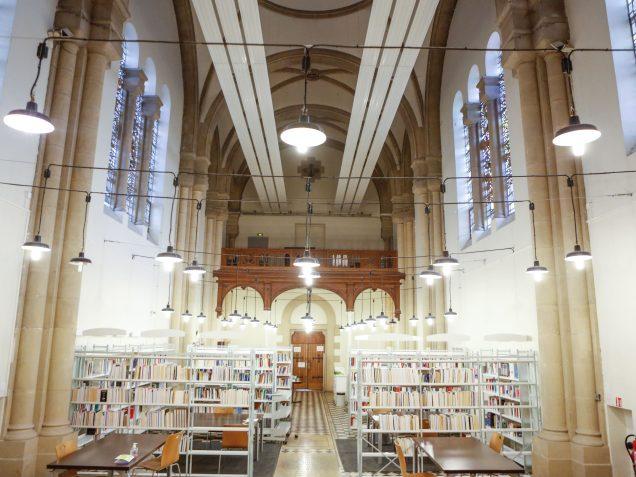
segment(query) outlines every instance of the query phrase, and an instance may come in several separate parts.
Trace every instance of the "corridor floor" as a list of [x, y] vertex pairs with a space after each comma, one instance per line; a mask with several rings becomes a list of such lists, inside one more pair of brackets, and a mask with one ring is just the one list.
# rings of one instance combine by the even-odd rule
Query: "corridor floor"
[[333, 399], [331, 395], [315, 391], [296, 391], [294, 395], [294, 403], [292, 419], [292, 431], [287, 444], [283, 445], [274, 477], [307, 477], [311, 476], [332, 477], [348, 476], [352, 474], [343, 472], [336, 449], [334, 438], [346, 431], [342, 429], [336, 430], [336, 426], [340, 421], [332, 418], [333, 413], [329, 413], [328, 401]]

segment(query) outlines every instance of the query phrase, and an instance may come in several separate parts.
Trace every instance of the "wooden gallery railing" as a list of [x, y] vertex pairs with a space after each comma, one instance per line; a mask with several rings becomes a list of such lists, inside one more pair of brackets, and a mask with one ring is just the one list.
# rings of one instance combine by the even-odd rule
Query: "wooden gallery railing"
[[[320, 278], [314, 286], [331, 291], [342, 297], [348, 311], [353, 310], [355, 300], [359, 293], [368, 288], [385, 290], [395, 304], [396, 315], [399, 316], [400, 304], [399, 287], [405, 275], [398, 270], [397, 253], [393, 251], [374, 250], [322, 249], [313, 249], [310, 254], [320, 260]], [[300, 248], [265, 249], [261, 248], [224, 248], [222, 251], [221, 268], [213, 272], [218, 284], [217, 305], [217, 313], [222, 313], [223, 299], [229, 291], [236, 287], [250, 287], [256, 290], [262, 297], [265, 310], [269, 310], [273, 299], [285, 291], [304, 287], [303, 282], [298, 277], [299, 269], [293, 266], [294, 259], [303, 255], [304, 249]]]

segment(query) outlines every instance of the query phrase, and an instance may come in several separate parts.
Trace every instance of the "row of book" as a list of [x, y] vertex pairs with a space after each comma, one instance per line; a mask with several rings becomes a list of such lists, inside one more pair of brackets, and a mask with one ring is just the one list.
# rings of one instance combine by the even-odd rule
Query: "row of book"
[[479, 430], [479, 420], [477, 415], [473, 413], [440, 413], [438, 414], [432, 413], [428, 415], [430, 430]]
[[515, 379], [515, 380], [519, 379], [519, 368], [518, 363], [502, 363], [500, 362], [494, 363], [485, 363], [482, 369], [483, 373], [504, 378]]
[[187, 367], [175, 363], [163, 362], [164, 363], [150, 364], [152, 365], [141, 364], [132, 369], [131, 378], [134, 379], [162, 380], [189, 380], [191, 375], [191, 370]]
[[188, 427], [188, 409], [159, 409], [140, 413], [138, 417], [138, 421], [136, 425], [142, 427], [152, 427], [172, 429]]
[[487, 393], [491, 393], [497, 397], [507, 397], [515, 399], [521, 399], [521, 389], [519, 386], [511, 385], [499, 385], [493, 384], [491, 385], [486, 385], [484, 389]]
[[227, 381], [234, 381], [249, 382], [251, 373], [248, 371], [239, 370], [226, 367], [214, 367], [206, 369], [198, 369], [194, 371], [193, 379], [199, 381], [210, 381], [214, 382]]
[[378, 425], [380, 429], [390, 431], [401, 431], [420, 430], [420, 417], [416, 414], [381, 414], [376, 416], [378, 420]]
[[165, 388], [161, 387], [157, 388], [145, 387], [135, 389], [134, 402], [137, 404], [151, 404], [155, 403], [172, 404], [188, 404], [188, 396], [187, 391], [170, 388]]
[[83, 408], [74, 411], [71, 415], [71, 425], [75, 427], [128, 427], [131, 423], [132, 414], [131, 409], [115, 410], [100, 408], [99, 409]]
[[281, 351], [277, 352], [277, 362], [291, 362], [292, 360], [292, 356], [290, 352], [284, 352]]
[[363, 383], [385, 383], [408, 384], [420, 384], [420, 374], [417, 369], [402, 367], [366, 367], [361, 370]]
[[249, 390], [245, 389], [222, 389], [219, 393], [220, 404], [231, 405], [239, 405], [244, 406], [249, 405]]
[[450, 391], [442, 390], [428, 390], [421, 393], [417, 391], [383, 391], [374, 391], [369, 394], [369, 406], [376, 407], [415, 407], [424, 406], [428, 407], [471, 406], [475, 406], [477, 402], [476, 392], [472, 391], [468, 391], [454, 390]]
[[472, 368], [456, 367], [450, 368], [434, 369], [424, 375], [424, 382], [431, 383], [458, 383], [467, 384], [476, 382], [475, 372]]
[[75, 402], [107, 403], [111, 402], [115, 403], [130, 402], [133, 396], [131, 388], [113, 387], [84, 386], [72, 389], [72, 393], [71, 400]]

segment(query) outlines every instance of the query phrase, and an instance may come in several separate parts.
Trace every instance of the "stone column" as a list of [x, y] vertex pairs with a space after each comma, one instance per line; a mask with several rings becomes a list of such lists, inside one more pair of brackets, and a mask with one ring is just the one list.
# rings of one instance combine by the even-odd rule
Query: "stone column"
[[[122, 124], [122, 128], [120, 150], [120, 158], [118, 167], [124, 169], [131, 168], [131, 165], [135, 165], [135, 160], [132, 156], [133, 133], [135, 126], [137, 100], [143, 93], [147, 78], [143, 70], [138, 69], [126, 68], [124, 75], [123, 88], [126, 93], [125, 112]], [[114, 189], [117, 195], [114, 198], [115, 210], [122, 211], [126, 210], [127, 179], [128, 175], [128, 171], [116, 171], [116, 186]], [[135, 168], [139, 168], [138, 163]]]
[[479, 146], [480, 126], [480, 105], [477, 103], [466, 103], [462, 109], [464, 119], [464, 123], [467, 128], [470, 153], [471, 175], [474, 179], [471, 179], [471, 184], [473, 207], [473, 218], [472, 233], [485, 230], [485, 204], [481, 203], [483, 195], [483, 181], [476, 177], [481, 175]]
[[[529, 198], [536, 203], [535, 218], [537, 253], [542, 263], [551, 271], [542, 282], [535, 284], [535, 293], [537, 313], [539, 356], [538, 371], [542, 419], [542, 429], [533, 442], [533, 471], [540, 476], [570, 476], [570, 453], [565, 404], [563, 358], [557, 280], [553, 238], [552, 207], [547, 178], [530, 178], [528, 182]], [[524, 140], [527, 174], [543, 175], [547, 173], [545, 151], [552, 146], [544, 142], [542, 108], [534, 56], [518, 58], [514, 69], [518, 78], [521, 103], [521, 114], [524, 133]]]
[[381, 237], [384, 243], [384, 249], [387, 251], [393, 250], [393, 227], [392, 216], [384, 214], [380, 216], [381, 224]]
[[[81, 274], [68, 263], [82, 248], [82, 231], [86, 204], [84, 194], [70, 193], [67, 210], [57, 217], [65, 220], [64, 241], [60, 244], [62, 251], [53, 325], [45, 408], [38, 454], [38, 467], [41, 468], [54, 457], [55, 445], [62, 439], [73, 433], [68, 418], [71, 393], [74, 350], [81, 286]], [[89, 49], [86, 66], [74, 158], [74, 165], [89, 167], [94, 166], [94, 162], [104, 76], [106, 69], [113, 58], [109, 56], [109, 52], [103, 49], [95, 50]], [[90, 190], [92, 182], [92, 170], [87, 168], [72, 170], [70, 188], [77, 190]]]
[[[52, 245], [52, 252], [38, 261], [29, 262], [26, 266], [23, 281], [24, 295], [21, 316], [16, 324], [16, 351], [12, 386], [9, 390], [8, 425], [4, 441], [0, 442], [2, 451], [0, 461], [5, 474], [30, 476], [34, 474], [37, 439], [36, 424], [34, 416], [40, 357], [42, 346], [44, 321], [48, 295], [50, 264], [59, 253], [56, 243], [53, 239], [56, 223], [55, 219], [58, 193], [54, 191], [47, 191], [42, 210], [37, 210], [41, 191], [37, 190], [32, 197], [31, 231], [38, 213], [42, 213], [42, 238]], [[52, 88], [49, 115], [56, 129], [45, 138], [43, 145], [44, 150], [42, 164], [63, 163], [67, 142], [69, 115], [71, 108], [76, 66], [79, 48], [74, 43], [62, 43], [55, 47], [58, 51], [57, 62], [50, 73]], [[57, 188], [60, 178], [60, 168], [52, 168], [48, 186]], [[34, 183], [41, 184], [42, 167], [40, 165]]]
[[[599, 426], [599, 417], [596, 400], [597, 390], [595, 378], [590, 308], [590, 300], [587, 293], [588, 288], [587, 275], [570, 265], [565, 268], [565, 277], [567, 288], [573, 373], [574, 397], [576, 408], [576, 428], [572, 442], [577, 445], [600, 447], [604, 445]], [[561, 68], [561, 54], [552, 53], [545, 56], [551, 111], [555, 131], [568, 123], [569, 111], [564, 80]], [[558, 203], [561, 209], [561, 234], [565, 251], [573, 248], [575, 242], [574, 219], [569, 199], [569, 188], [564, 180], [559, 180], [559, 194], [562, 199]], [[576, 172], [575, 158], [570, 151], [563, 148], [556, 148], [556, 165], [558, 173], [571, 175]], [[586, 224], [581, 221], [581, 213], [577, 209], [578, 233], [581, 238]]]
[[162, 102], [158, 95], [143, 96], [142, 108], [142, 112], [144, 119], [144, 137], [139, 176], [139, 183], [138, 190], [139, 196], [136, 201], [136, 206], [135, 223], [148, 225], [146, 218], [146, 205], [149, 200], [146, 196], [150, 194], [150, 169], [152, 165], [154, 142], [153, 138], [155, 131], [155, 127], [160, 117]]
[[[226, 225], [228, 215], [226, 205], [218, 210], [216, 214], [215, 229], [214, 234], [215, 232], [214, 265], [214, 270], [220, 269], [224, 257], [222, 256], [223, 240], [225, 229], [225, 223]], [[216, 308], [218, 297], [218, 283], [215, 277], [212, 290], [212, 299], [213, 307]], [[217, 326], [219, 321], [214, 321]]]
[[506, 196], [503, 162], [504, 162], [500, 120], [501, 119], [500, 108], [501, 89], [498, 77], [483, 77], [478, 84], [480, 92], [480, 99], [486, 106], [486, 112], [488, 123], [488, 129], [490, 141], [490, 147], [491, 166], [493, 178], [493, 206], [494, 218], [505, 218], [508, 214], [508, 209], [505, 202]]
[[[395, 225], [396, 235], [396, 246], [398, 257], [398, 271], [405, 273], [405, 258], [404, 233], [404, 222], [402, 217], [394, 212], [392, 221]], [[402, 307], [406, 302], [406, 295], [409, 283], [406, 277], [400, 287], [400, 302]], [[402, 327], [401, 328], [404, 333], [405, 331], [404, 325], [408, 320], [409, 316], [407, 312], [403, 311], [401, 318]]]
[[[214, 257], [216, 239], [215, 228], [216, 220], [214, 214], [210, 213], [208, 208], [206, 208], [204, 253], [205, 261], [208, 272], [204, 278], [203, 307], [204, 312], [208, 318], [207, 322], [203, 329], [205, 331], [209, 331], [213, 329], [213, 325], [216, 321], [216, 304], [212, 297], [213, 293], [214, 279], [213, 275], [215, 255]], [[208, 202], [205, 206], [209, 206]]]
[[427, 267], [428, 263], [428, 223], [425, 211], [426, 205], [428, 202], [426, 181], [421, 180], [416, 180], [413, 185], [414, 207], [414, 255], [416, 256], [415, 263], [413, 286], [415, 290], [416, 301], [414, 305], [415, 313], [419, 320], [417, 328], [417, 335], [423, 339], [429, 334], [428, 326], [424, 323], [424, 318], [428, 312], [430, 305], [429, 293], [425, 282], [418, 278], [419, 273]]
[[[175, 247], [182, 256], [185, 262], [189, 260], [191, 256], [185, 251], [189, 250], [189, 240], [188, 233], [190, 229], [189, 220], [191, 216], [191, 210], [194, 206], [192, 200], [192, 193], [193, 177], [188, 174], [179, 174], [178, 200], [175, 204], [177, 210], [175, 227], [176, 231]], [[181, 314], [185, 311], [187, 306], [192, 314], [191, 304], [186, 302], [186, 291], [188, 288], [187, 279], [182, 272], [185, 265], [176, 265], [173, 276], [173, 306], [175, 310], [171, 318], [171, 328], [179, 330], [182, 329], [182, 323]], [[183, 351], [188, 344], [185, 338], [179, 339], [180, 347]], [[184, 160], [182, 152], [182, 165]]]

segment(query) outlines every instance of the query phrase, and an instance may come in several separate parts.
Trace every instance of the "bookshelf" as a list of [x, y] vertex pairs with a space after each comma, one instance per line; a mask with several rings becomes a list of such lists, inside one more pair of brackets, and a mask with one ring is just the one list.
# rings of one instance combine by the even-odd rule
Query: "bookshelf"
[[70, 411], [70, 422], [80, 435], [80, 442], [85, 442], [96, 434], [115, 432], [137, 433], [161, 431], [166, 432], [186, 431], [180, 452], [186, 456], [186, 467], [190, 475], [203, 475], [192, 472], [194, 456], [216, 455], [230, 451], [197, 449], [193, 446], [196, 436], [224, 430], [199, 424], [201, 415], [212, 414], [216, 408], [231, 408], [247, 416], [245, 428], [235, 428], [249, 433], [249, 448], [245, 451], [231, 451], [232, 455], [243, 455], [247, 457], [247, 475], [252, 476], [252, 457], [256, 415], [262, 415], [262, 437], [273, 440], [286, 440], [291, 428], [291, 348], [251, 349], [190, 347], [185, 353], [141, 348], [77, 349], [74, 356], [73, 379]]
[[427, 434], [448, 435], [471, 435], [487, 443], [494, 432], [500, 432], [504, 437], [504, 453], [529, 470], [532, 437], [539, 428], [538, 398], [536, 372], [536, 356], [534, 352], [521, 352], [411, 351], [386, 353], [374, 351], [354, 351], [349, 358], [349, 408], [351, 425], [356, 430], [358, 445], [358, 468], [361, 473], [363, 459], [383, 457], [392, 462], [396, 457], [392, 447], [384, 442], [405, 436], [423, 436]]

